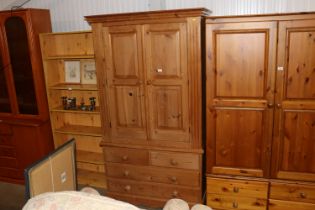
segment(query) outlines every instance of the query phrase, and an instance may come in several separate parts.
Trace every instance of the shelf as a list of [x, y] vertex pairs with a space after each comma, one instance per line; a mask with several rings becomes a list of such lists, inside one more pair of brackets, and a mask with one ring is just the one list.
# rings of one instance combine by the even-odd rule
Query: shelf
[[65, 126], [55, 130], [56, 133], [71, 134], [81, 135], [92, 136], [97, 136], [101, 137], [102, 135], [102, 128], [100, 127], [91, 126], [73, 125], [67, 125]]
[[104, 164], [104, 158], [103, 153], [98, 153], [86, 151], [78, 150], [76, 152], [76, 157], [78, 162], [88, 163], [97, 164]]
[[85, 185], [92, 186], [105, 189], [107, 188], [106, 177], [104, 173], [100, 173], [79, 169], [77, 171], [77, 179], [79, 184], [81, 185]]
[[74, 84], [64, 83], [60, 83], [49, 87], [49, 89], [56, 90], [75, 90], [92, 91], [98, 91], [97, 85], [95, 84]]
[[75, 110], [66, 110], [62, 108], [64, 107], [60, 106], [55, 108], [54, 108], [50, 111], [53, 112], [57, 112], [72, 113], [88, 114], [100, 114], [100, 109], [99, 107], [95, 107], [97, 108], [93, 111], [89, 111]]
[[53, 56], [45, 57], [44, 60], [67, 60], [82, 59], [94, 59], [94, 55], [93, 54], [91, 55], [63, 55]]

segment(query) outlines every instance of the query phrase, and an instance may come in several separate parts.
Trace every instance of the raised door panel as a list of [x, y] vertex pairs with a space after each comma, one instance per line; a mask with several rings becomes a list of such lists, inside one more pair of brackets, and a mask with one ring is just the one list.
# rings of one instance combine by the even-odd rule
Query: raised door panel
[[276, 101], [277, 105], [274, 132], [274, 144], [273, 149], [275, 160], [273, 166], [273, 177], [286, 179], [315, 181], [315, 82], [315, 63], [314, 59], [315, 47], [315, 20], [298, 20], [296, 21], [281, 21], [279, 24], [278, 64], [277, 79], [277, 88]]
[[144, 25], [144, 32], [145, 64], [147, 76], [147, 93], [149, 112], [149, 120], [150, 138], [155, 144], [171, 145], [181, 147], [190, 143], [189, 122], [188, 116], [189, 110], [188, 84], [187, 71], [187, 39], [186, 35], [187, 29], [185, 23], [173, 23], [171, 24], [160, 24]]
[[123, 26], [119, 27], [114, 27], [104, 28], [105, 54], [107, 68], [105, 73], [107, 78], [108, 99], [110, 120], [111, 134], [113, 141], [116, 139], [130, 140], [134, 141], [139, 140], [146, 140], [147, 136], [146, 131], [146, 123], [144, 97], [143, 76], [141, 38], [142, 29], [141, 26]]
[[267, 177], [269, 173], [270, 149], [272, 134], [273, 108], [274, 96], [274, 83], [275, 77], [274, 73], [275, 57], [276, 36], [277, 26], [276, 22], [253, 22], [251, 23], [241, 23], [209, 24], [206, 26], [207, 34], [206, 40], [207, 52], [207, 82], [206, 86], [207, 108], [207, 172], [217, 174], [236, 175], [262, 177]]

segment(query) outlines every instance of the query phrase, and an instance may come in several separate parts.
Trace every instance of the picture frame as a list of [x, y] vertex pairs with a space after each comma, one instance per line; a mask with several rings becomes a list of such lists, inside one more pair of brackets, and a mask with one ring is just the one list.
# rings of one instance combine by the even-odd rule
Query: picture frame
[[95, 84], [97, 83], [96, 74], [95, 60], [93, 59], [88, 59], [86, 60], [81, 60], [81, 83], [84, 84]]
[[73, 61], [64, 61], [65, 71], [65, 82], [68, 83], [79, 83], [81, 82], [80, 69], [80, 61], [75, 61], [71, 60]]

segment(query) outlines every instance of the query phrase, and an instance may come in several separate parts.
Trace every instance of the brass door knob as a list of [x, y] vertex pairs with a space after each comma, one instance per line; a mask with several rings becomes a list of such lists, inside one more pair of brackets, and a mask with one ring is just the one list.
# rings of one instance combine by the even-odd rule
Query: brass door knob
[[234, 201], [232, 205], [233, 208], [238, 208], [238, 203]]
[[233, 190], [233, 192], [238, 193], [239, 192], [239, 188], [238, 187], [234, 187]]
[[127, 170], [125, 170], [124, 173], [123, 173], [125, 177], [129, 176], [129, 171]]
[[306, 198], [307, 197], [306, 193], [302, 192], [300, 194], [301, 199], [302, 198]]
[[127, 161], [129, 159], [127, 155], [123, 155], [125, 156], [122, 156], [122, 160], [125, 161]]
[[267, 104], [268, 109], [269, 108], [273, 108], [274, 106], [274, 104], [270, 102], [270, 103]]
[[173, 198], [177, 198], [178, 196], [178, 191], [174, 190], [176, 191], [173, 191], [172, 196]]
[[172, 159], [171, 158], [170, 163], [173, 167], [174, 166], [178, 165], [178, 162], [176, 160]]
[[125, 191], [129, 192], [131, 190], [131, 186], [130, 185], [126, 185], [124, 189], [125, 189]]

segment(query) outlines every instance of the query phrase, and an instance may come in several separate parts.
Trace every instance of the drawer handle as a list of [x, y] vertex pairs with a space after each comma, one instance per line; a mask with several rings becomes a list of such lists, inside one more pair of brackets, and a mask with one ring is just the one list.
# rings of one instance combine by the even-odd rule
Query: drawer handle
[[125, 171], [123, 172], [125, 173], [123, 173], [125, 177], [128, 177], [129, 175], [129, 171], [127, 170]]
[[239, 192], [239, 188], [238, 187], [234, 187], [233, 190], [233, 192], [238, 193]]
[[172, 196], [173, 198], [177, 198], [179, 193], [177, 193], [179, 192], [175, 190], [174, 192], [173, 190]]
[[302, 198], [306, 198], [307, 197], [306, 193], [302, 192], [300, 194], [301, 199]]
[[178, 162], [176, 160], [172, 159], [171, 158], [170, 163], [172, 166], [177, 166], [178, 164]]
[[173, 176], [171, 178], [172, 183], [173, 182], [177, 182], [177, 177]]
[[238, 203], [234, 201], [232, 205], [233, 208], [238, 208]]
[[126, 185], [124, 189], [125, 189], [125, 191], [129, 192], [131, 190], [131, 186], [130, 185]]
[[125, 161], [127, 161], [129, 159], [127, 155], [123, 155], [125, 156], [122, 156], [122, 160]]

